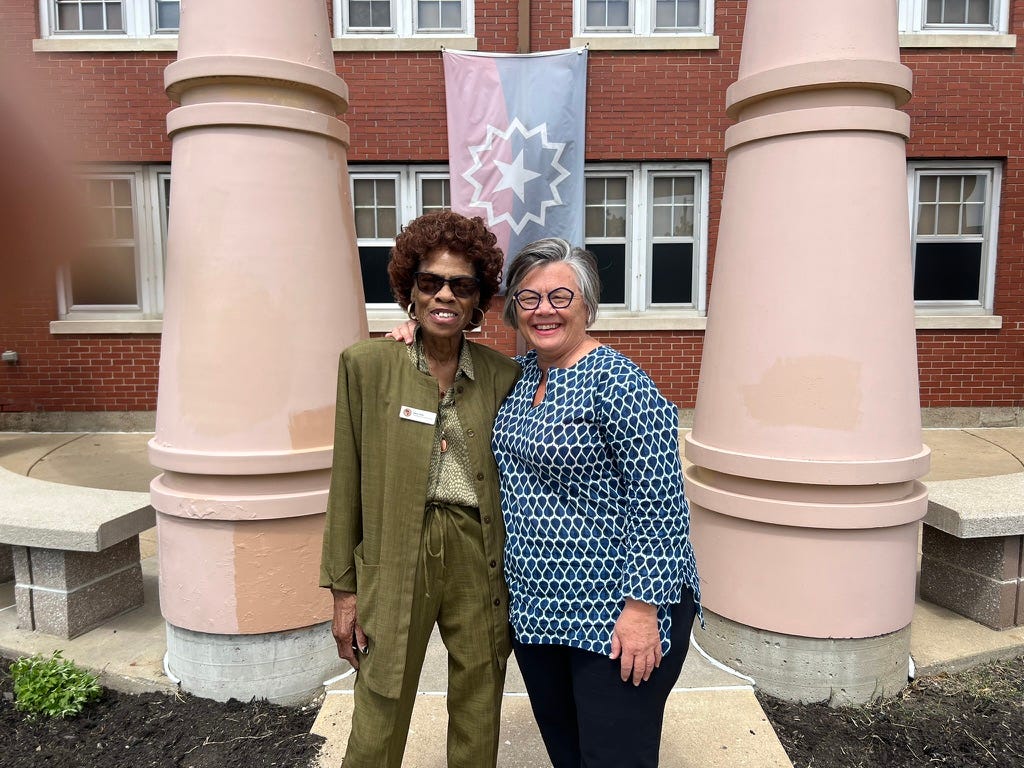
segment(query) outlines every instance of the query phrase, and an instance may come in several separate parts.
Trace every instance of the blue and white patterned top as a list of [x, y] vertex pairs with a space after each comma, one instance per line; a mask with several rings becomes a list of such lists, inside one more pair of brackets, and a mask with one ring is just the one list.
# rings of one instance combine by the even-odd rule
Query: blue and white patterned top
[[689, 532], [689, 513], [684, 494], [676, 407], [663, 397], [647, 374], [627, 357], [609, 347], [601, 345], [568, 369], [549, 368], [544, 400], [534, 408], [532, 402], [541, 377], [535, 350], [518, 359], [523, 375], [498, 411], [492, 443], [499, 470], [503, 513], [506, 527], [505, 573], [510, 593], [510, 617], [515, 638], [522, 643], [566, 645], [606, 655], [611, 651], [611, 635], [627, 596], [657, 606], [663, 654], [670, 649], [670, 614], [667, 607], [680, 601], [684, 584], [690, 588], [699, 607], [699, 583]]

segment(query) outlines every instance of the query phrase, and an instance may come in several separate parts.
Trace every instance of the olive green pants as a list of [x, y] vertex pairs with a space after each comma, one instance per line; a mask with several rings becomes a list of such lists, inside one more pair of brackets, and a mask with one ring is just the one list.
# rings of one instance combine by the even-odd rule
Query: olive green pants
[[481, 531], [477, 510], [459, 506], [428, 506], [417, 565], [404, 678], [399, 699], [380, 696], [356, 678], [351, 731], [343, 764], [344, 768], [400, 768], [426, 649], [435, 622], [448, 653], [448, 707], [447, 764], [451, 768], [485, 768], [496, 765], [501, 703], [505, 672], [497, 663], [490, 640], [491, 610]]

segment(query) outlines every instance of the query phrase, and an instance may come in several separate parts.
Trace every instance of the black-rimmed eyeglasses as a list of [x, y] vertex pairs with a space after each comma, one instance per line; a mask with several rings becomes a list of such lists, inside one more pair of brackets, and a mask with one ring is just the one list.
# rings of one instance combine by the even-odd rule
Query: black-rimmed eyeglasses
[[[514, 294], [515, 302], [524, 310], [535, 310], [539, 308], [544, 295], [531, 289], [523, 289]], [[549, 304], [556, 309], [564, 309], [569, 307], [574, 298], [575, 294], [572, 290], [565, 287], [559, 287], [546, 294]]]
[[448, 285], [453, 295], [459, 298], [472, 298], [479, 289], [479, 281], [476, 277], [468, 276], [459, 276], [448, 278], [433, 273], [419, 271], [414, 273], [416, 287], [422, 293], [433, 296], [439, 292], [446, 283]]

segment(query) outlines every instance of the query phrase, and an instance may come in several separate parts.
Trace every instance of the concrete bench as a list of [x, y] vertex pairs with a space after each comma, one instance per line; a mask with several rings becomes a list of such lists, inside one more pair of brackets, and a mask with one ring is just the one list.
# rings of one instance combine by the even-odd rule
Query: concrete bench
[[77, 637], [113, 617], [143, 604], [143, 588], [138, 534], [155, 525], [155, 512], [149, 504], [149, 494], [96, 489], [37, 480], [0, 468], [0, 541], [11, 548], [16, 603], [19, 627], [68, 638]]
[[997, 630], [1024, 625], [1024, 473], [928, 483], [929, 505], [923, 528], [920, 597]]

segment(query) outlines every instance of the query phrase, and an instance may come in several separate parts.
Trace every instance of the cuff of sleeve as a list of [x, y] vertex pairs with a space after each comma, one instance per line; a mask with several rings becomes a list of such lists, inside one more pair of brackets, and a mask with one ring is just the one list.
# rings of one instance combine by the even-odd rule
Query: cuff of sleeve
[[327, 572], [322, 570], [320, 575], [319, 586], [325, 588], [329, 588], [333, 590], [349, 592], [356, 592], [356, 575], [353, 567], [349, 567], [339, 575], [335, 576]]

